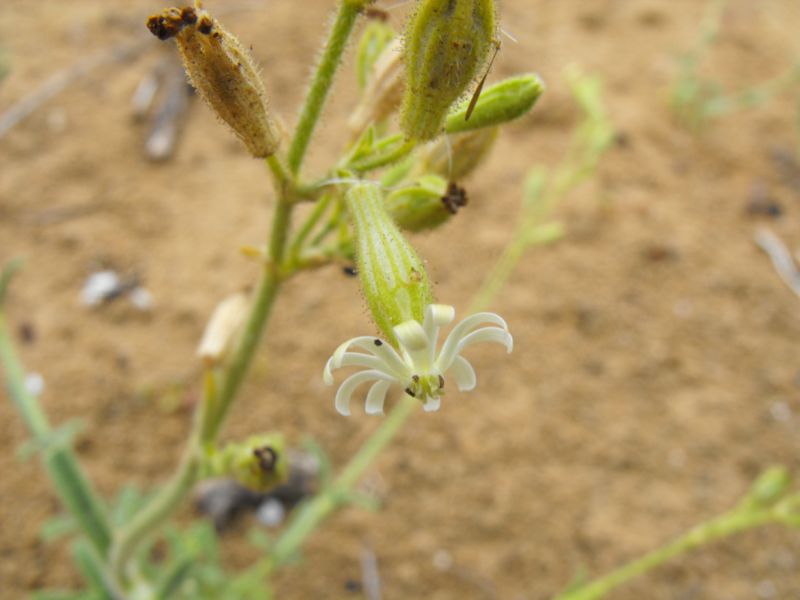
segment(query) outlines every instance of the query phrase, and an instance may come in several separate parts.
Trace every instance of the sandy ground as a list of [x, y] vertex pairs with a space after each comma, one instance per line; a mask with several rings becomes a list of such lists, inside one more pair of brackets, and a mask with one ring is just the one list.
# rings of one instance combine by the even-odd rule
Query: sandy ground
[[[346, 581], [360, 578], [360, 549], [368, 543], [378, 557], [385, 598], [547, 598], [565, 586], [580, 569], [601, 573], [731, 506], [761, 469], [776, 462], [799, 469], [797, 340], [800, 335], [800, 305], [751, 240], [758, 225], [768, 225], [792, 244], [800, 243], [800, 187], [774, 161], [775, 151], [792, 154], [798, 146], [794, 98], [780, 98], [761, 108], [719, 121], [698, 138], [676, 124], [666, 106], [678, 54], [693, 44], [706, 3], [699, 0], [505, 0], [501, 17], [520, 42], [504, 44], [492, 77], [536, 69], [550, 86], [533, 115], [506, 130], [484, 172], [467, 183], [473, 203], [438, 233], [414, 238], [437, 280], [439, 298], [463, 311], [513, 229], [524, 173], [535, 164], [553, 165], [564, 150], [577, 117], [560, 74], [573, 61], [604, 78], [610, 112], [620, 135], [594, 180], [574, 193], [558, 214], [569, 230], [563, 242], [529, 253], [492, 307], [509, 319], [516, 349], [508, 358], [496, 347], [474, 352], [479, 390], [448, 396], [440, 413], [416, 416], [367, 478], [384, 491], [384, 508], [375, 514], [352, 508], [337, 515], [309, 541], [303, 564], [286, 569], [276, 581], [281, 598], [355, 598]], [[176, 384], [196, 393], [194, 348], [207, 317], [219, 298], [253, 283], [258, 268], [238, 254], [237, 247], [262, 241], [272, 200], [267, 176], [203, 105], [193, 104], [184, 138], [172, 162], [156, 165], [142, 157], [143, 128], [131, 121], [130, 97], [139, 79], [168, 51], [142, 30], [143, 17], [163, 6], [154, 0], [125, 2], [5, 0], [0, 7], [0, 44], [10, 53], [12, 72], [0, 85], [0, 112], [56, 71], [96, 53], [143, 38], [143, 52], [132, 60], [95, 69], [0, 139], [0, 260], [23, 254], [28, 263], [9, 300], [15, 326], [33, 333], [20, 347], [29, 368], [45, 376], [44, 406], [56, 424], [80, 418], [79, 454], [100, 490], [110, 495], [127, 481], [148, 487], [162, 482], [179, 457], [190, 414], [166, 407], [163, 394]], [[312, 435], [341, 466], [379, 422], [358, 412], [348, 420], [334, 413], [332, 392], [319, 380], [324, 359], [340, 341], [371, 329], [354, 280], [332, 268], [298, 278], [285, 289], [249, 382], [225, 433], [226, 439], [277, 428], [295, 442]], [[742, 535], [693, 554], [617, 591], [619, 600], [800, 598], [800, 536], [772, 527]], [[6, 599], [45, 587], [77, 584], [65, 544], [40, 541], [41, 524], [60, 510], [38, 464], [15, 455], [27, 434], [8, 402], [0, 402], [0, 587]], [[276, 111], [293, 120], [332, 0], [272, 1], [262, 10], [233, 13], [225, 20], [258, 57]], [[753, 83], [783, 72], [800, 50], [796, 38], [800, 9], [794, 0], [734, 1], [706, 71], [726, 85]], [[103, 265], [140, 277], [155, 298], [154, 310], [143, 315], [122, 301], [92, 311], [80, 305], [79, 292], [87, 275]], [[308, 171], [317, 172], [339, 151], [343, 124], [352, 104], [350, 64], [313, 145]], [[240, 527], [225, 537], [226, 563], [244, 566], [253, 556]], [[746, 209], [757, 187], [782, 207], [781, 218], [753, 217]]]

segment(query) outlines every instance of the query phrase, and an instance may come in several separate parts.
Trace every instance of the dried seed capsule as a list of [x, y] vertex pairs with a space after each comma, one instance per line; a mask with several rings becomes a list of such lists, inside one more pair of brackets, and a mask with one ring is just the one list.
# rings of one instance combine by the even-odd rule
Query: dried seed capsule
[[407, 137], [423, 141], [436, 137], [442, 130], [445, 117], [452, 104], [461, 97], [478, 74], [494, 46], [495, 32], [495, 12], [492, 0], [424, 0], [409, 22], [405, 40], [406, 86], [403, 105], [402, 128]]
[[148, 19], [147, 25], [151, 32], [161, 39], [175, 38], [187, 73], [193, 85], [218, 116], [229, 125], [242, 140], [254, 157], [264, 158], [273, 154], [280, 144], [281, 130], [269, 112], [265, 92], [253, 59], [234, 36], [228, 32], [204, 10], [187, 7], [182, 9], [170, 8]]
[[544, 84], [536, 74], [528, 74], [509, 78], [494, 84], [483, 90], [475, 105], [473, 110], [468, 119], [466, 119], [470, 103], [466, 100], [452, 113], [446, 118], [445, 129], [448, 133], [463, 132], [502, 124], [511, 121], [524, 115], [531, 109], [542, 94], [545, 88]]
[[418, 166], [422, 172], [435, 173], [450, 180], [459, 181], [474, 171], [484, 161], [493, 146], [499, 131], [497, 127], [487, 127], [464, 133], [447, 136], [432, 143], [424, 153]]

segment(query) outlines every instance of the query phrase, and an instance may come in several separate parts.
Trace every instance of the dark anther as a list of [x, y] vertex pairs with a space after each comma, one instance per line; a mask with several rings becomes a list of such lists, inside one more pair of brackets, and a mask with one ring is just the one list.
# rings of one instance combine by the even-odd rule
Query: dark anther
[[344, 266], [343, 269], [344, 274], [353, 277], [353, 276], [357, 276], [358, 272], [358, 271], [355, 267], [351, 266]]
[[414, 392], [411, 388], [407, 388], [403, 391], [410, 396], [415, 398], [416, 396]]
[[441, 199], [446, 209], [452, 214], [456, 214], [459, 208], [466, 206], [468, 202], [468, 199], [466, 191], [463, 187], [458, 186], [455, 182], [450, 182], [446, 194]]
[[412, 374], [412, 380], [416, 383], [418, 383], [420, 379], [418, 375], [414, 374], [413, 376]]
[[203, 34], [207, 35], [211, 33], [213, 28], [213, 21], [209, 17], [205, 16], [199, 20], [197, 27], [198, 31]]
[[184, 7], [181, 11], [181, 19], [185, 24], [190, 25], [196, 23], [197, 19], [197, 15], [195, 9], [192, 7]]
[[271, 446], [266, 446], [253, 449], [253, 454], [256, 458], [261, 471], [269, 473], [274, 471], [278, 458], [276, 451]]
[[379, 339], [375, 339], [374, 342], [375, 345], [378, 346], [382, 346], [383, 342]]
[[439, 389], [443, 389], [445, 385], [445, 380], [443, 376], [441, 375], [439, 375]]

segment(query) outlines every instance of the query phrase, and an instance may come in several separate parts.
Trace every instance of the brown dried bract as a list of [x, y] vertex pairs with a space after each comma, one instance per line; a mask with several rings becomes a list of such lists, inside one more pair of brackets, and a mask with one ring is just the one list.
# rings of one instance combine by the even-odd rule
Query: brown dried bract
[[468, 203], [468, 199], [466, 191], [463, 187], [458, 186], [455, 182], [450, 182], [446, 193], [441, 200], [447, 210], [452, 214], [456, 214], [460, 208], [466, 206]]

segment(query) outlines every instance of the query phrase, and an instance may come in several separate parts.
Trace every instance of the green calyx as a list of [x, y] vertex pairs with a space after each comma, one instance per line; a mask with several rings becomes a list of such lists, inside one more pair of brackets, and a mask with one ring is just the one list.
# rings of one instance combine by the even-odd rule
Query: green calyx
[[227, 444], [224, 448], [210, 452], [206, 457], [205, 466], [206, 477], [231, 477], [246, 488], [261, 492], [270, 490], [288, 479], [289, 468], [284, 439], [280, 434], [265, 434], [248, 437], [245, 441]]
[[452, 203], [448, 194], [448, 181], [442, 177], [437, 175], [423, 175], [413, 182], [394, 191], [386, 197], [386, 206], [389, 213], [401, 228], [408, 231], [416, 232], [437, 227], [446, 222], [464, 204], [454, 197]]
[[470, 99], [463, 102], [446, 118], [445, 129], [447, 133], [459, 133], [487, 127], [496, 126], [517, 119], [530, 111], [545, 89], [544, 82], [535, 74], [527, 74], [506, 79], [491, 85], [482, 91], [468, 119], [466, 118], [469, 109]]
[[357, 267], [367, 304], [377, 325], [390, 341], [395, 342], [394, 326], [409, 320], [423, 321], [425, 307], [434, 300], [430, 281], [421, 259], [403, 235], [389, 214], [380, 187], [373, 183], [362, 183], [351, 187], [345, 195], [347, 207], [352, 217], [355, 234]]
[[402, 115], [402, 129], [408, 138], [423, 141], [432, 139], [441, 133], [445, 118], [453, 103], [463, 96], [485, 63], [494, 44], [496, 26], [493, 0], [423, 0], [409, 23], [405, 38], [406, 84]]

